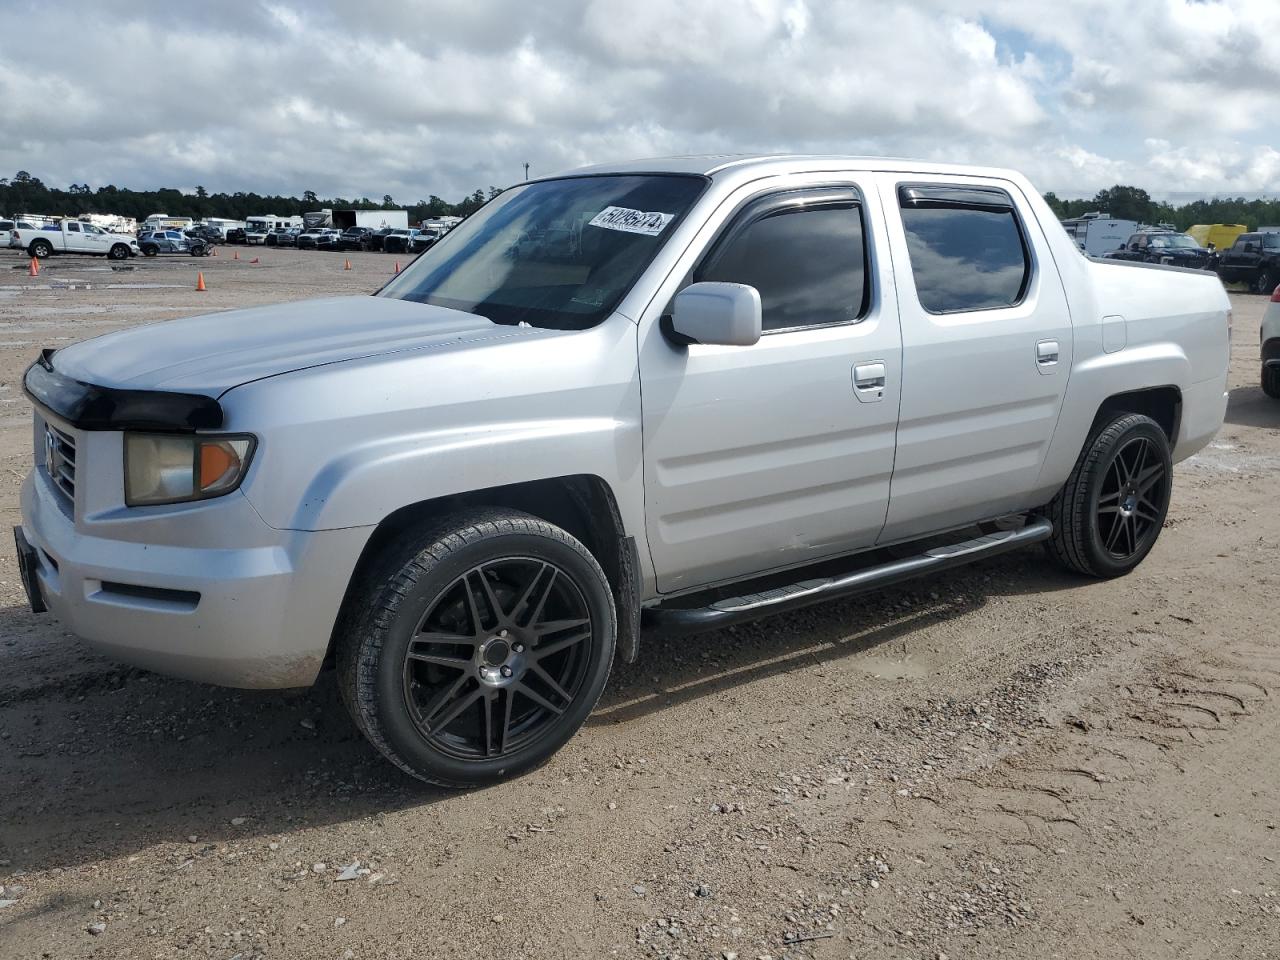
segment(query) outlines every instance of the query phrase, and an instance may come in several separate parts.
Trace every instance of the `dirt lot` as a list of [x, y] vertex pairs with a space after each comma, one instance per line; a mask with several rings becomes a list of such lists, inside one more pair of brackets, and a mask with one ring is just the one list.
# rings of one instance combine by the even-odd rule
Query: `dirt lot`
[[[1257, 332], [1263, 299], [1237, 294], [1231, 404], [1218, 442], [1177, 469], [1174, 504], [1155, 553], [1127, 580], [1095, 584], [1056, 571], [1033, 549], [915, 585], [692, 639], [649, 637], [636, 667], [619, 667], [590, 724], [540, 773], [479, 793], [449, 794], [423, 789], [380, 760], [352, 729], [327, 675], [313, 691], [244, 693], [173, 681], [102, 661], [24, 604], [10, 547], [0, 558], [0, 958], [667, 957], [706, 958], [1255, 958], [1280, 956], [1280, 648], [1274, 644], [1278, 589], [1280, 407], [1257, 389]], [[56, 259], [34, 280], [14, 254], [0, 253], [0, 500], [6, 524], [17, 522], [17, 488], [31, 461], [29, 413], [18, 379], [36, 350], [133, 324], [256, 303], [376, 289], [392, 272], [392, 257], [319, 254], [264, 250], [254, 266], [224, 249], [216, 259], [145, 261], [114, 272], [103, 261]], [[191, 290], [201, 268], [210, 290]]]

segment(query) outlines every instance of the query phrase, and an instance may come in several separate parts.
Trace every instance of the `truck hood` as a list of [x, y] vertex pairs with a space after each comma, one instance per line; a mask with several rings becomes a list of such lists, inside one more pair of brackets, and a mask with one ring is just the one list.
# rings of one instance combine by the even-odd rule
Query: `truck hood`
[[546, 335], [551, 331], [498, 325], [479, 315], [397, 299], [362, 296], [301, 301], [213, 314], [140, 326], [78, 343], [58, 351], [52, 362], [57, 371], [76, 380], [105, 387], [186, 392], [216, 397], [240, 384], [320, 365], [454, 343], [506, 340], [515, 337]]

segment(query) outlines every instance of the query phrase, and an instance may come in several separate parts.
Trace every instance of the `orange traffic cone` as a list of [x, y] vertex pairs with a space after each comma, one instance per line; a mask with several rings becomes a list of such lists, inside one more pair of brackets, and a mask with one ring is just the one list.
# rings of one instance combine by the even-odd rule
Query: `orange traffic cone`
[[394, 267], [394, 273], [398, 274], [400, 271], [400, 266], [398, 262], [399, 261], [396, 261]]
[[30, 262], [29, 271], [29, 276], [34, 277], [39, 276], [39, 267], [38, 258], [32, 257]]
[[205, 291], [206, 287], [202, 272], [198, 272], [197, 283], [195, 289], [201, 292]]
[[233, 252], [233, 258], [234, 260], [238, 260], [240, 259], [239, 255], [238, 250]]
[[352, 269], [350, 259], [346, 259], [344, 266], [344, 270], [348, 271]]
[[252, 264], [258, 264], [260, 259], [256, 257], [249, 261]]

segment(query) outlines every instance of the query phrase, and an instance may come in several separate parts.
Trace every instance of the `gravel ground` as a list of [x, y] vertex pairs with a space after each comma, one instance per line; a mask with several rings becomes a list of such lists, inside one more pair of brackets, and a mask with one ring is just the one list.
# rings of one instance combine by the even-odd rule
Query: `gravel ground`
[[[1174, 504], [1155, 552], [1125, 580], [1098, 584], [1060, 573], [1032, 549], [898, 589], [685, 640], [648, 635], [638, 665], [618, 667], [596, 715], [566, 749], [537, 774], [480, 792], [444, 794], [414, 784], [376, 756], [345, 717], [330, 674], [308, 692], [238, 692], [174, 681], [103, 661], [24, 604], [12, 554], [0, 558], [0, 958], [364, 958], [517, 957], [774, 958], [1255, 958], [1280, 956], [1280, 651], [1274, 643], [1280, 514], [1275, 506], [1280, 407], [1257, 389], [1257, 332], [1263, 298], [1235, 294], [1235, 338], [1228, 422], [1213, 446], [1176, 469]], [[392, 274], [392, 256], [324, 254], [224, 248], [216, 259], [141, 261], [116, 271], [100, 260], [56, 258], [33, 280], [16, 254], [0, 251], [0, 511], [17, 523], [17, 488], [31, 461], [29, 411], [18, 382], [35, 351], [128, 325], [264, 302], [374, 290]], [[193, 292], [197, 269], [210, 289]]]

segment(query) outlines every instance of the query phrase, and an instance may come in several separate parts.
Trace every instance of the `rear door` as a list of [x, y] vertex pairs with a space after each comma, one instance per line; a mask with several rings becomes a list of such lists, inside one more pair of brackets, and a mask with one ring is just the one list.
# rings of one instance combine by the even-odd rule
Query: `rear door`
[[889, 511], [882, 542], [905, 539], [1036, 506], [1047, 497], [1037, 490], [1039, 473], [1055, 427], [1072, 359], [1072, 331], [1065, 293], [1051, 257], [1038, 221], [1015, 185], [995, 179], [885, 174], [880, 182], [897, 285], [903, 342], [902, 401]]
[[69, 252], [87, 252], [87, 245], [85, 237], [82, 231], [82, 225], [77, 221], [63, 221], [63, 249]]
[[[900, 342], [891, 276], [883, 250], [884, 224], [872, 181], [851, 175], [788, 179], [787, 189], [745, 186], [719, 207], [642, 319], [641, 368], [647, 534], [661, 592], [678, 591], [808, 562], [874, 544], [884, 523], [893, 460], [900, 377]], [[750, 284], [762, 294], [764, 336], [753, 346], [677, 345], [662, 333], [660, 320], [676, 291], [687, 282], [704, 280]]]
[[1233, 282], [1245, 280], [1252, 276], [1252, 271], [1256, 267], [1260, 251], [1259, 234], [1241, 234], [1230, 249], [1224, 253], [1221, 259], [1219, 272], [1224, 281]]

